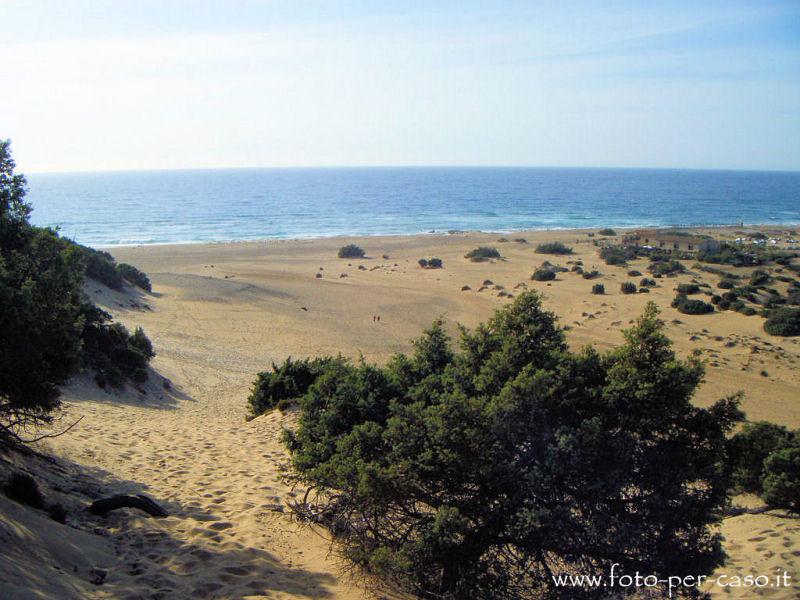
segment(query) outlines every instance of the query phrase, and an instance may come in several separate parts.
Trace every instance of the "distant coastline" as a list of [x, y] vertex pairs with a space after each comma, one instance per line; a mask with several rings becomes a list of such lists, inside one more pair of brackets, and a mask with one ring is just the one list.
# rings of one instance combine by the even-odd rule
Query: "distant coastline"
[[800, 173], [778, 172], [569, 168], [391, 168], [248, 169], [230, 170], [164, 171], [33, 175], [29, 177], [34, 224], [59, 227], [63, 235], [95, 247], [345, 237], [367, 237], [474, 231], [508, 234], [518, 231], [555, 231], [613, 227], [735, 226], [739, 223], [770, 225], [800, 224]]

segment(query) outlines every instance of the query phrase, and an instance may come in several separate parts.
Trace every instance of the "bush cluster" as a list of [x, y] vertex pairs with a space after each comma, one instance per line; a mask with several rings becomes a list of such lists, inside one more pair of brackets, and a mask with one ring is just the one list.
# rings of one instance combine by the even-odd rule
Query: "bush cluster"
[[550, 281], [555, 279], [556, 275], [554, 271], [550, 269], [544, 268], [536, 269], [531, 277], [532, 280], [539, 281]]
[[554, 241], [556, 242], [551, 242], [539, 244], [536, 248], [536, 253], [541, 253], [559, 255], [565, 255], [572, 254], [573, 250], [572, 248], [567, 246], [560, 242]]
[[605, 289], [603, 284], [595, 284], [592, 286], [591, 293], [594, 294], [598, 295], [602, 295], [605, 293]]
[[495, 247], [489, 247], [484, 246], [473, 249], [465, 254], [465, 258], [467, 258], [474, 262], [482, 262], [491, 259], [498, 259], [502, 257], [500, 253]]
[[632, 282], [623, 282], [620, 286], [620, 291], [624, 294], [633, 294], [637, 292], [637, 286]]
[[137, 268], [127, 263], [121, 263], [116, 266], [117, 273], [126, 281], [133, 285], [150, 292], [153, 290], [148, 276], [143, 272]]
[[785, 427], [764, 421], [745, 424], [741, 431], [730, 438], [727, 443], [729, 459], [728, 468], [732, 488], [734, 492], [750, 492], [760, 495], [769, 506], [800, 512], [800, 432], [787, 430]]
[[766, 319], [764, 323], [764, 329], [768, 334], [787, 337], [800, 335], [800, 308], [786, 307], [781, 307], [769, 311]]
[[624, 265], [629, 260], [634, 260], [637, 256], [637, 252], [635, 248], [622, 246], [606, 246], [600, 249], [599, 254], [600, 258], [604, 260], [607, 265]]
[[706, 314], [714, 312], [714, 305], [698, 299], [690, 299], [680, 293], [672, 302], [672, 307], [676, 309], [683, 314], [696, 315]]
[[598, 234], [604, 236], [615, 236], [617, 235], [614, 229], [608, 228], [603, 228], [598, 231]]
[[434, 258], [426, 259], [422, 258], [418, 260], [418, 264], [423, 268], [428, 269], [438, 269], [443, 267], [443, 262], [440, 258], [432, 257]]
[[676, 290], [678, 294], [689, 295], [696, 294], [700, 292], [700, 288], [697, 284], [691, 283], [685, 283], [677, 285]]
[[615, 561], [621, 570], [640, 570], [665, 575], [709, 573], [723, 558], [714, 526], [726, 499], [726, 481], [720, 477], [726, 433], [739, 416], [735, 398], [724, 399], [708, 410], [694, 406], [690, 399], [703, 374], [698, 360], [681, 361], [672, 351], [653, 303], [627, 334], [625, 345], [605, 355], [591, 348], [571, 353], [552, 313], [543, 310], [538, 295], [526, 292], [473, 331], [463, 330], [457, 348], [437, 322], [415, 343], [412, 355], [396, 355], [385, 367], [331, 359], [301, 398], [297, 430], [285, 434], [297, 474], [314, 491], [295, 509], [328, 525], [346, 557], [400, 589], [428, 598], [515, 598], [558, 593], [548, 573], [562, 570], [604, 574]]
[[340, 247], [337, 254], [338, 258], [362, 258], [365, 256], [365, 252], [362, 248], [355, 244], [349, 244], [344, 246]]
[[[59, 386], [86, 364], [89, 351], [86, 347], [87, 338], [91, 337], [94, 324], [87, 319], [87, 304], [83, 292], [84, 278], [88, 272], [87, 257], [93, 257], [96, 269], [106, 258], [103, 254], [88, 250], [61, 238], [55, 231], [32, 226], [29, 221], [30, 207], [25, 201], [26, 183], [24, 176], [14, 173], [15, 165], [10, 153], [9, 142], [0, 140], [0, 308], [0, 437], [20, 439], [26, 428], [50, 422], [52, 411], [59, 406]], [[140, 344], [142, 335], [133, 344]]]
[[686, 272], [685, 266], [680, 261], [673, 259], [661, 260], [651, 262], [648, 268], [649, 272], [657, 276], [661, 276]]
[[248, 406], [250, 417], [256, 417], [275, 408], [285, 408], [298, 402], [300, 398], [306, 394], [309, 388], [326, 369], [330, 367], [333, 361], [343, 362], [342, 358], [321, 358], [298, 360], [293, 360], [290, 356], [280, 365], [273, 363], [270, 370], [258, 373], [257, 378], [252, 386], [248, 401]]

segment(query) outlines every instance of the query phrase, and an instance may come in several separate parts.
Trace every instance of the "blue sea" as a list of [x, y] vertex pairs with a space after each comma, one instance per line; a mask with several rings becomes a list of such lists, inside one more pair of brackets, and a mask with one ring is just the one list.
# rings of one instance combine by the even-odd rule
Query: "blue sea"
[[800, 223], [800, 172], [549, 168], [314, 168], [156, 171], [53, 174], [36, 174], [28, 177], [34, 224], [59, 227], [62, 234], [88, 245], [98, 246], [364, 235], [407, 234], [472, 230], [503, 232], [515, 230], [708, 224]]

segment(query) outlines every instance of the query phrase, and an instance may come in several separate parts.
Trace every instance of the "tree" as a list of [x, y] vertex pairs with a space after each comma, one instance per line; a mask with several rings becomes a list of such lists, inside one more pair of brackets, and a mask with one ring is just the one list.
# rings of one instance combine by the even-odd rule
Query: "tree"
[[59, 386], [83, 367], [93, 367], [100, 375], [119, 376], [113, 381], [140, 380], [146, 377], [146, 364], [154, 354], [151, 343], [139, 328], [132, 336], [121, 324], [109, 324], [111, 316], [86, 301], [82, 291], [88, 255], [104, 259], [102, 254], [61, 238], [55, 230], [31, 226], [29, 222], [31, 207], [25, 202], [26, 184], [24, 177], [14, 173], [15, 166], [8, 141], [0, 141], [0, 441], [18, 440], [25, 429], [52, 421], [53, 411], [59, 407]]
[[793, 436], [785, 427], [765, 421], [745, 424], [741, 431], [732, 436], [728, 442], [729, 466], [731, 474], [731, 485], [736, 490], [760, 494], [762, 490], [762, 483], [765, 475], [764, 462], [774, 451]]
[[[705, 409], [693, 407], [691, 398], [704, 373], [698, 359], [677, 360], [652, 302], [627, 335], [625, 346], [605, 355], [590, 348], [572, 354], [553, 314], [542, 309], [539, 295], [527, 291], [473, 331], [462, 329], [457, 352], [439, 321], [415, 343], [413, 355], [398, 355], [385, 367], [334, 361], [311, 385], [301, 400], [298, 428], [286, 436], [298, 475], [314, 489], [311, 503], [297, 506], [299, 513], [327, 524], [351, 560], [403, 588], [429, 598], [488, 598], [555, 597], [565, 592], [554, 587], [552, 573], [605, 574], [614, 562], [625, 572], [647, 572], [660, 576], [707, 573], [722, 562], [719, 536], [713, 530], [726, 499], [727, 480], [723, 466], [726, 434], [740, 416], [734, 396]], [[597, 590], [569, 589], [569, 598], [592, 596]]]
[[763, 481], [763, 498], [768, 505], [781, 508], [785, 508], [796, 513], [800, 513], [800, 442], [796, 433], [765, 460], [764, 467], [765, 475]]
[[26, 427], [48, 421], [50, 412], [58, 406], [58, 386], [72, 374], [79, 363], [80, 341], [82, 324], [80, 320], [83, 262], [78, 252], [51, 230], [31, 227], [28, 220], [31, 208], [25, 201], [26, 185], [24, 177], [15, 174], [8, 141], [0, 141], [0, 434], [14, 435]]

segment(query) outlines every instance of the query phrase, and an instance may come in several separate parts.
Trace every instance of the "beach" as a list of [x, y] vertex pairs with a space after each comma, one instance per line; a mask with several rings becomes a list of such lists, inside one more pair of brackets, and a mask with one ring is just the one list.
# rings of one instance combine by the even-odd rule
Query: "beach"
[[[324, 532], [292, 521], [287, 505], [298, 493], [288, 476], [289, 456], [279, 439], [283, 428], [292, 425], [293, 413], [272, 412], [247, 421], [246, 398], [257, 373], [286, 358], [342, 354], [355, 360], [383, 363], [395, 353], [410, 350], [411, 341], [437, 318], [445, 318], [447, 331], [457, 337], [457, 324], [474, 327], [525, 289], [541, 292], [545, 308], [556, 313], [573, 350], [589, 344], [603, 350], [614, 348], [650, 299], [657, 303], [678, 357], [697, 352], [706, 360], [706, 377], [694, 401], [706, 407], [721, 397], [744, 390], [742, 407], [751, 421], [768, 420], [793, 428], [800, 428], [800, 340], [766, 335], [762, 318], [729, 311], [687, 316], [670, 307], [675, 285], [695, 279], [715, 286], [718, 276], [692, 269], [674, 278], [661, 278], [648, 294], [621, 294], [620, 283], [640, 280], [626, 273], [635, 268], [646, 276], [647, 261], [640, 258], [626, 266], [604, 265], [585, 230], [520, 232], [505, 237], [483, 233], [121, 247], [109, 249], [117, 261], [130, 263], [149, 274], [154, 290], [117, 292], [89, 280], [85, 288], [94, 301], [131, 329], [142, 325], [157, 350], [148, 384], [119, 391], [99, 389], [88, 376], [76, 378], [64, 391], [69, 420], [83, 419], [66, 435], [39, 443], [39, 448], [90, 472], [109, 491], [143, 492], [165, 504], [171, 516], [156, 521], [134, 512], [112, 516], [104, 538], [115, 553], [104, 586], [84, 586], [77, 597], [118, 598], [363, 598], [375, 595], [344, 571]], [[721, 530], [730, 559], [719, 571], [730, 574], [797, 574], [800, 526], [778, 512], [726, 518]], [[573, 272], [560, 272], [553, 282], [531, 281], [531, 273], [545, 261], [568, 267], [567, 261], [582, 260], [586, 270], [598, 269], [603, 276], [590, 281]], [[797, 589], [716, 588], [708, 589], [716, 597], [796, 597]], [[569, 257], [536, 253], [536, 244], [555, 239], [575, 248]], [[464, 252], [485, 245], [497, 247], [503, 259], [471, 263]], [[355, 242], [367, 252], [363, 259], [337, 259], [338, 247]], [[421, 269], [418, 259], [442, 258], [442, 269]], [[713, 236], [732, 240], [734, 229], [714, 229]], [[605, 284], [605, 295], [590, 294], [593, 283]], [[40, 585], [66, 585], [64, 578]]]

